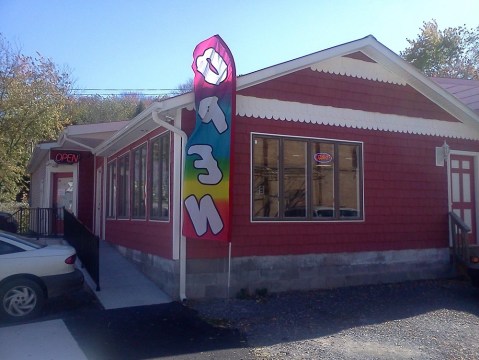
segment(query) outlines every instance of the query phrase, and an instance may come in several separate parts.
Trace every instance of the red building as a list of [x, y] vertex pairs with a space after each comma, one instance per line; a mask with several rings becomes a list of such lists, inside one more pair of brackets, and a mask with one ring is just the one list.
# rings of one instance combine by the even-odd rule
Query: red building
[[[38, 144], [35, 148], [27, 170], [31, 174], [30, 195], [30, 204], [32, 208], [40, 208], [44, 209], [64, 207], [73, 213], [90, 229], [100, 226], [101, 218], [94, 219], [95, 209], [95, 166], [96, 159], [91, 151], [106, 139], [110, 138], [114, 133], [125, 126], [127, 121], [114, 122], [98, 124], [75, 125], [67, 127], [60, 135], [57, 141]], [[33, 231], [52, 231], [44, 228], [51, 226], [50, 221], [46, 225], [41, 220], [30, 225]], [[61, 222], [55, 232], [62, 233], [62, 226]], [[57, 215], [61, 218], [61, 212]]]
[[[231, 243], [184, 238], [181, 233], [182, 215], [182, 173], [185, 142], [195, 126], [194, 95], [190, 93], [154, 103], [112, 136], [91, 150], [95, 157], [96, 233], [107, 241], [114, 243], [123, 254], [140, 263], [144, 271], [172, 297], [212, 297], [233, 296], [240, 290], [266, 289], [271, 292], [442, 277], [450, 271], [448, 213], [454, 210], [472, 229], [470, 240], [477, 243], [477, 185], [479, 162], [479, 101], [469, 101], [459, 88], [429, 79], [370, 36], [238, 77], [236, 103], [232, 200], [233, 208]], [[467, 85], [479, 93], [477, 82], [469, 81]]]

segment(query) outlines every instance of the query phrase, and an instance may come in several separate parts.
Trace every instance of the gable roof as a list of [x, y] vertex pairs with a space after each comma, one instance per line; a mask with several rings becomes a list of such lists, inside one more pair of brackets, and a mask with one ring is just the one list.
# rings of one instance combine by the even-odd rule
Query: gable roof
[[440, 78], [432, 77], [431, 80], [437, 84], [450, 93], [460, 101], [478, 114], [479, 114], [479, 81], [477, 80], [458, 79], [448, 78]]
[[[384, 69], [381, 81], [395, 82], [405, 84], [410, 86], [466, 125], [479, 131], [479, 115], [450, 93], [430, 79], [370, 35], [363, 38], [288, 61], [241, 76], [237, 77], [237, 91], [310, 67], [314, 67], [321, 62], [321, 66], [336, 66], [335, 71], [344, 71], [337, 67], [337, 59], [349, 57], [364, 60], [366, 72], [373, 80], [377, 73], [373, 68], [368, 69], [368, 61]], [[176, 97], [166, 99], [152, 104], [115, 135], [96, 148], [93, 153], [103, 156], [109, 156], [132, 141], [144, 135], [145, 131], [151, 130], [159, 126], [153, 121], [152, 112], [157, 112], [169, 119], [173, 118], [177, 110], [183, 108], [194, 109], [194, 94], [190, 92]]]
[[91, 151], [107, 139], [111, 137], [120, 129], [127, 125], [129, 121], [117, 121], [114, 122], [90, 124], [72, 125], [66, 127], [60, 135], [57, 141], [43, 143], [37, 144], [33, 152], [29, 163], [27, 169], [30, 173], [34, 171], [43, 157], [52, 149], [60, 149], [74, 151]]

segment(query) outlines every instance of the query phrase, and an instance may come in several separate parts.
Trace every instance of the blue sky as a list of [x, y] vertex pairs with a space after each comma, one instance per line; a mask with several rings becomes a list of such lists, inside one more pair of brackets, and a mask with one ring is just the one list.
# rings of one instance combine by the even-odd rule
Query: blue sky
[[441, 29], [463, 25], [476, 28], [479, 24], [479, 0], [473, 0], [267, 0], [215, 1], [207, 0], [129, 0], [0, 0], [0, 31], [8, 41], [27, 55], [33, 55], [37, 52], [51, 59], [60, 67], [69, 67], [77, 88], [148, 89], [171, 89], [193, 77], [191, 68], [193, 48], [201, 41], [218, 33], [229, 46], [235, 59], [238, 75], [243, 74], [363, 37], [371, 34], [396, 53], [408, 47], [407, 38], [415, 39], [423, 22], [436, 19]]

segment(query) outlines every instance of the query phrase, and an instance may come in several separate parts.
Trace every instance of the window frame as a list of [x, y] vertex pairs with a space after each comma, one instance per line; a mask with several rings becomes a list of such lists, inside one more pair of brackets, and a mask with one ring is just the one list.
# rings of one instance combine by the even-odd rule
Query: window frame
[[[364, 222], [365, 217], [364, 210], [364, 142], [360, 141], [343, 140], [326, 138], [306, 137], [252, 132], [250, 140], [250, 167], [251, 171], [250, 180], [250, 218], [252, 222], [360, 222]], [[277, 178], [278, 196], [278, 216], [274, 217], [267, 217], [255, 216], [255, 165], [254, 142], [257, 138], [278, 140], [278, 173]], [[296, 141], [304, 141], [306, 145], [306, 193], [305, 215], [298, 217], [288, 217], [284, 215], [284, 176], [281, 172], [284, 167], [284, 153], [283, 155], [284, 142], [289, 140]], [[309, 160], [313, 154], [312, 143], [320, 143], [333, 144], [334, 152], [333, 158], [334, 164], [334, 212], [332, 217], [311, 216], [312, 211], [306, 211], [312, 207], [312, 166]], [[338, 153], [340, 145], [353, 145], [358, 147], [357, 162], [357, 203], [359, 212], [358, 216], [341, 216], [341, 208], [338, 203], [341, 196], [339, 191], [340, 185], [339, 174], [340, 170]]]
[[[149, 181], [148, 192], [148, 201], [149, 219], [156, 221], [169, 221], [170, 217], [171, 199], [171, 185], [170, 181], [171, 171], [171, 139], [170, 132], [168, 131], [150, 139], [150, 152], [148, 168], [148, 177]], [[162, 200], [163, 198], [167, 198], [166, 207], [166, 215], [161, 212], [159, 215], [156, 215], [153, 206], [155, 203], [153, 198], [154, 194], [154, 187], [157, 186], [158, 198], [158, 208], [163, 209], [165, 204]], [[155, 184], [154, 157], [155, 144], [158, 144], [160, 153], [158, 160], [158, 180]], [[161, 156], [163, 147], [166, 147], [167, 158], [165, 159]], [[166, 185], [164, 186], [167, 190], [167, 195], [163, 194], [163, 184], [166, 180]], [[166, 173], [163, 172], [163, 169], [167, 169]]]
[[107, 163], [107, 180], [108, 188], [107, 186], [106, 211], [106, 219], [115, 219], [117, 214], [117, 170], [118, 172], [117, 165], [117, 160], [116, 158]]
[[[117, 209], [116, 213], [118, 219], [128, 219], [130, 216], [130, 190], [131, 172], [130, 168], [131, 164], [130, 159], [130, 152], [125, 153], [117, 158], [117, 203], [116, 201]], [[124, 175], [125, 180], [124, 182], [121, 173], [122, 165], [125, 164], [125, 177]]]
[[0, 241], [0, 256], [3, 255], [8, 255], [16, 253], [18, 253], [26, 251], [26, 250], [21, 248], [17, 246], [4, 241]]
[[[148, 143], [144, 142], [131, 150], [131, 160], [132, 158], [130, 176], [131, 194], [130, 209], [131, 215], [131, 219], [142, 220], [146, 219], [147, 203], [146, 205], [147, 197], [147, 191], [148, 181], [147, 177], [148, 155]], [[137, 182], [139, 182], [138, 188], [135, 188]]]

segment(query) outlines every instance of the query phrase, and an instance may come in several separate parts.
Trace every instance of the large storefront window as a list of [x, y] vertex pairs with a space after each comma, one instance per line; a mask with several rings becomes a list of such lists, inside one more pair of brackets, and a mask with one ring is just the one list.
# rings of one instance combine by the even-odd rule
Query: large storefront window
[[132, 197], [132, 218], [139, 218], [144, 219], [146, 215], [146, 164], [147, 148], [145, 144], [133, 150], [133, 154]]
[[107, 166], [107, 177], [108, 177], [107, 181], [108, 185], [107, 200], [107, 212], [106, 216], [109, 218], [115, 218], [116, 214], [116, 161], [111, 161]]
[[151, 180], [150, 203], [150, 219], [168, 219], [169, 215], [169, 179], [170, 175], [169, 171], [170, 165], [170, 138], [168, 133], [159, 137], [152, 141], [151, 146], [151, 153], [150, 172]]
[[327, 220], [355, 220], [362, 219], [362, 144], [338, 141], [258, 135], [253, 135], [253, 194], [252, 207], [254, 220], [308, 220], [312, 221]]
[[279, 214], [279, 184], [278, 180], [279, 164], [279, 139], [254, 137], [253, 142], [254, 163], [253, 166], [253, 184], [254, 188], [253, 197], [253, 213], [255, 218], [278, 218]]
[[130, 203], [129, 184], [130, 180], [129, 161], [129, 155], [124, 155], [118, 159], [118, 217], [125, 218], [129, 216]]
[[297, 212], [299, 208], [304, 212], [307, 206], [306, 201], [307, 203], [307, 167], [305, 166], [306, 157], [307, 143], [303, 141], [291, 140], [284, 140], [282, 143], [282, 154], [289, 154], [286, 156], [282, 156], [282, 166], [280, 167], [282, 171], [280, 185], [282, 196], [282, 209], [283, 207], [282, 217], [298, 216]]

